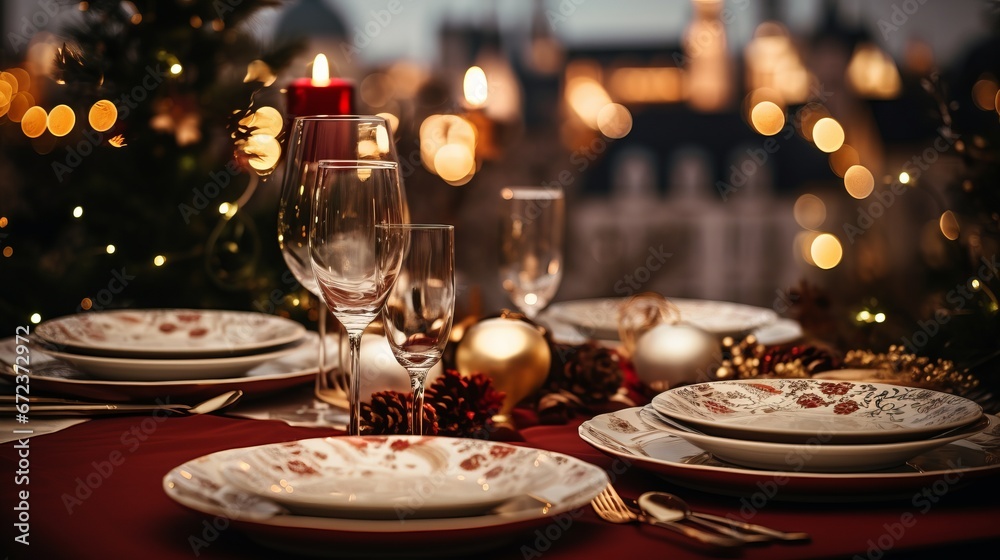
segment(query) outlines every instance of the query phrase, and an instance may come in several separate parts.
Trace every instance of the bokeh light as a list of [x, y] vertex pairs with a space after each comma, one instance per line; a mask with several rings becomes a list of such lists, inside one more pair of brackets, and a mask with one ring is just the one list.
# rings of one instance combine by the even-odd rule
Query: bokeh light
[[943, 212], [939, 219], [939, 226], [942, 234], [948, 239], [953, 241], [959, 238], [960, 229], [958, 221], [956, 217], [952, 211], [948, 210], [948, 211]]
[[751, 123], [755, 130], [759, 133], [766, 136], [771, 136], [776, 134], [781, 131], [785, 123], [785, 118], [783, 110], [776, 104], [770, 101], [762, 101], [752, 108], [750, 117]]
[[830, 154], [829, 159], [830, 166], [834, 173], [839, 177], [844, 177], [848, 169], [852, 166], [860, 164], [860, 158], [858, 152], [848, 144], [844, 144], [836, 151]]
[[46, 131], [47, 115], [44, 109], [39, 106], [34, 106], [27, 109], [22, 115], [20, 119], [22, 131], [28, 138], [38, 138]]
[[990, 77], [984, 77], [976, 82], [973, 86], [972, 91], [972, 97], [973, 101], [978, 108], [985, 111], [993, 111], [997, 109], [996, 100], [998, 93], [1000, 93], [1000, 86], [994, 78]]
[[831, 153], [840, 149], [844, 142], [845, 138], [844, 130], [836, 120], [830, 117], [824, 117], [817, 121], [812, 130], [813, 141], [820, 150], [827, 153]]
[[108, 130], [114, 125], [117, 120], [118, 113], [117, 108], [114, 103], [106, 99], [102, 99], [94, 103], [89, 111], [88, 120], [91, 127], [98, 132], [103, 132]]
[[466, 72], [463, 82], [463, 92], [466, 100], [470, 107], [474, 108], [483, 106], [486, 102], [488, 98], [488, 84], [486, 75], [482, 68], [478, 66], [472, 66]]
[[843, 250], [839, 241], [834, 235], [827, 233], [821, 233], [812, 242], [810, 246], [810, 254], [814, 263], [817, 267], [825, 270], [835, 268], [840, 262], [843, 255]]
[[849, 168], [844, 176], [844, 185], [849, 195], [857, 199], [863, 199], [869, 196], [873, 192], [875, 183], [873, 175], [868, 169], [861, 165], [854, 165]]
[[793, 208], [794, 219], [802, 228], [814, 230], [821, 227], [826, 218], [827, 210], [824, 202], [818, 196], [806, 193], [800, 196], [796, 201]]
[[437, 151], [434, 157], [434, 166], [439, 176], [446, 181], [458, 181], [469, 175], [475, 165], [475, 161], [474, 156], [467, 146], [460, 144], [446, 144]]
[[615, 103], [609, 103], [600, 109], [597, 116], [597, 123], [599, 131], [609, 138], [618, 139], [625, 137], [631, 131], [633, 124], [632, 116], [628, 109], [622, 105]]
[[62, 104], [53, 108], [48, 114], [47, 127], [50, 133], [57, 137], [65, 136], [71, 132], [76, 122], [76, 115], [72, 108], [64, 104]]

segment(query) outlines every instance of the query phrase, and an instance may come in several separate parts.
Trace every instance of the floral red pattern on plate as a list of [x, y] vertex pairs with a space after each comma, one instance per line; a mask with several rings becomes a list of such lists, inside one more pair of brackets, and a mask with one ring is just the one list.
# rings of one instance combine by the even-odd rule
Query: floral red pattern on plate
[[[172, 500], [208, 516], [222, 516], [266, 545], [281, 550], [356, 557], [370, 555], [375, 541], [381, 554], [412, 555], [417, 545], [423, 554], [465, 554], [495, 546], [509, 536], [520, 534], [552, 522], [553, 518], [587, 505], [610, 482], [603, 469], [558, 453], [479, 440], [399, 436], [380, 438], [327, 438], [220, 451], [187, 462], [169, 471], [163, 481], [163, 489]], [[280, 458], [282, 445], [286, 451], [298, 451], [301, 460], [315, 466], [323, 466], [323, 479], [332, 468], [354, 469], [366, 464], [371, 472], [406, 469], [411, 463], [416, 471], [427, 470], [443, 459], [446, 473], [455, 462], [476, 453], [489, 457], [483, 475], [501, 466], [505, 474], [494, 474], [489, 484], [505, 485], [497, 480], [509, 472], [532, 497], [520, 494], [496, 508], [474, 515], [420, 518], [407, 510], [393, 511], [390, 519], [365, 519], [361, 517], [308, 516], [292, 512], [269, 496], [243, 490], [231, 482], [224, 472], [242, 459], [261, 450]], [[421, 490], [411, 489], [407, 497], [433, 496], [426, 485], [439, 479], [425, 479]], [[401, 440], [410, 442], [409, 453], [392, 450], [393, 444]], [[497, 447], [514, 450], [500, 453], [490, 452]]]
[[921, 388], [875, 383], [805, 379], [758, 379], [710, 382], [675, 388], [656, 396], [651, 403], [659, 413], [689, 424], [708, 435], [785, 443], [802, 443], [820, 434], [830, 444], [853, 444], [915, 440], [975, 422], [983, 412], [979, 405], [963, 397]]
[[482, 515], [508, 501], [536, 495], [575, 472], [566, 472], [551, 453], [492, 442], [449, 438], [403, 436], [365, 438], [363, 446], [358, 445], [360, 438], [325, 438], [247, 448], [231, 455], [221, 464], [220, 472], [227, 482], [248, 493], [275, 502], [297, 514], [342, 517], [358, 519], [394, 519]]
[[285, 318], [261, 313], [217, 310], [150, 309], [87, 312], [46, 321], [36, 327], [34, 334], [58, 351], [117, 357], [183, 358], [204, 357], [226, 357], [244, 355], [296, 342], [305, 336], [305, 327]]
[[[954, 482], [957, 473], [960, 486], [1000, 474], [1000, 419], [990, 415], [991, 426], [987, 430], [923, 453], [910, 459], [907, 465], [887, 470], [845, 473], [827, 473], [807, 472], [795, 462], [781, 471], [751, 469], [721, 461], [709, 453], [678, 436], [649, 425], [640, 418], [642, 408], [631, 408], [598, 416], [583, 423], [579, 430], [579, 436], [590, 445], [606, 454], [662, 476], [672, 482], [698, 490], [745, 498], [780, 479], [780, 483], [771, 499], [783, 501], [828, 502], [863, 501], [878, 501], [890, 498], [912, 499], [915, 494], [944, 479]], [[622, 424], [630, 425], [628, 430], [621, 431]]]

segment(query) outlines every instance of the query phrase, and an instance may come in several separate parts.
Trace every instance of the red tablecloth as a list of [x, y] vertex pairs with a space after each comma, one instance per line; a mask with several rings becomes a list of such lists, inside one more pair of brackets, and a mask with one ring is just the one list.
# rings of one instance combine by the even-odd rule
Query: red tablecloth
[[[221, 449], [335, 434], [332, 430], [294, 428], [278, 422], [200, 416], [169, 418], [159, 424], [150, 418], [131, 417], [96, 420], [29, 441], [27, 487], [16, 484], [20, 449], [16, 442], [0, 445], [0, 466], [3, 476], [0, 522], [4, 555], [13, 558], [140, 558], [144, 560], [192, 558], [266, 558], [284, 556], [261, 548], [235, 529], [223, 530], [195, 552], [189, 539], [205, 535], [204, 517], [171, 501], [161, 490], [161, 478], [172, 466]], [[1000, 548], [1000, 481], [995, 478], [948, 492], [929, 508], [915, 506], [909, 501], [843, 505], [769, 503], [753, 521], [789, 530], [808, 531], [814, 538], [810, 544], [748, 547], [735, 555], [742, 558], [798, 558], [843, 557], [878, 559], [895, 555], [941, 557], [996, 555]], [[640, 553], [675, 559], [704, 557], [705, 552], [659, 528], [603, 523], [587, 508], [551, 542], [540, 532], [523, 535], [493, 553], [477, 558], [635, 558]], [[642, 490], [659, 489], [680, 493], [699, 509], [719, 514], [739, 510], [739, 498], [718, 497], [683, 489], [635, 468], [614, 475], [615, 485], [625, 497], [636, 497]], [[577, 422], [566, 426], [540, 426], [524, 430], [525, 445], [567, 453], [610, 470], [612, 461], [584, 444], [576, 435]], [[29, 489], [29, 546], [14, 542], [18, 500], [14, 491]], [[899, 524], [906, 514], [914, 516], [909, 528]]]

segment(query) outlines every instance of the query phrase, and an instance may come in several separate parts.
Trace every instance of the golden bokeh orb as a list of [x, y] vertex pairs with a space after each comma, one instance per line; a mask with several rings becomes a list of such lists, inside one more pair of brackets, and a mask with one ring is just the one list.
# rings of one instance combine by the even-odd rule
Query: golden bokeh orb
[[830, 117], [825, 117], [818, 120], [812, 130], [813, 141], [820, 150], [827, 153], [833, 153], [840, 149], [844, 142], [845, 136], [842, 126], [834, 119]]
[[821, 227], [826, 218], [827, 212], [825, 204], [818, 196], [806, 193], [800, 196], [796, 201], [793, 208], [794, 217], [797, 223], [802, 227], [806, 229], [814, 230]]
[[110, 100], [103, 99], [94, 103], [89, 112], [88, 117], [89, 124], [95, 131], [102, 132], [109, 130], [114, 125], [117, 120], [118, 113], [117, 108]]
[[49, 112], [47, 124], [48, 129], [55, 137], [61, 137], [66, 135], [71, 132], [76, 122], [76, 116], [74, 111], [68, 105], [62, 104], [55, 107]]
[[42, 135], [46, 131], [47, 117], [47, 113], [41, 106], [34, 106], [27, 109], [23, 114], [20, 120], [22, 130], [27, 137], [32, 138], [36, 138]]
[[458, 143], [450, 143], [441, 147], [436, 153], [434, 157], [434, 166], [439, 176], [446, 181], [459, 181], [471, 173], [475, 166], [475, 160], [472, 152], [467, 145]]
[[26, 92], [17, 92], [12, 98], [9, 105], [8, 118], [13, 122], [20, 122], [27, 110], [35, 105], [33, 96]]
[[778, 105], [770, 101], [762, 101], [753, 107], [750, 117], [751, 123], [755, 130], [761, 134], [767, 136], [772, 136], [781, 131], [785, 123], [785, 118], [784, 113]]
[[824, 233], [817, 236], [812, 242], [810, 248], [810, 256], [817, 267], [825, 270], [832, 269], [840, 263], [843, 255], [843, 249], [839, 241], [834, 235], [828, 233]]
[[844, 176], [844, 182], [845, 188], [850, 196], [857, 199], [863, 199], [869, 196], [873, 192], [875, 183], [873, 175], [868, 169], [861, 165], [852, 165], [846, 172]]

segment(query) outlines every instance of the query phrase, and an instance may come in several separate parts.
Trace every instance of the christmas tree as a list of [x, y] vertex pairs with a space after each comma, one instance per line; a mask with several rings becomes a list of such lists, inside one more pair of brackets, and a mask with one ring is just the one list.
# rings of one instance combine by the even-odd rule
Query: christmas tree
[[[46, 75], [29, 75], [31, 84], [12, 89], [0, 127], [3, 146], [0, 167], [6, 171], [0, 234], [10, 256], [0, 260], [7, 295], [0, 304], [5, 333], [33, 319], [47, 319], [84, 310], [131, 307], [187, 307], [273, 310], [278, 304], [308, 296], [281, 274], [285, 271], [275, 240], [276, 183], [245, 149], [247, 117], [260, 107], [280, 104], [275, 72], [289, 61], [299, 46], [286, 43], [264, 53], [254, 32], [255, 17], [262, 9], [280, 4], [273, 0], [216, 0], [136, 1], [98, 0], [61, 7], [81, 11], [56, 39], [27, 38], [27, 53], [35, 43], [49, 47], [56, 60]], [[28, 72], [16, 68], [7, 74], [15, 78]], [[259, 181], [258, 196], [249, 196]]]

